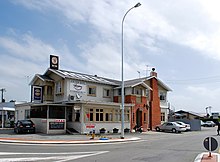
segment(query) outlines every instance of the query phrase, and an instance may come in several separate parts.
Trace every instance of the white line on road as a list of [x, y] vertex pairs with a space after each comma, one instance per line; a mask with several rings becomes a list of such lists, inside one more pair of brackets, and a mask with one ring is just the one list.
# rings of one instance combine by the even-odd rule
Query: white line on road
[[[0, 156], [16, 155], [39, 155], [39, 157], [29, 157], [21, 158], [17, 157], [13, 158], [14, 157], [8, 158], [2, 158], [0, 157], [0, 161], [3, 162], [19, 162], [30, 161], [28, 162], [35, 161], [39, 161], [52, 160], [58, 162], [63, 162], [78, 159], [80, 158], [92, 156], [102, 154], [110, 152], [108, 151], [96, 151], [92, 152], [76, 152], [58, 153], [28, 153], [10, 152], [0, 152]], [[51, 155], [48, 157], [42, 157], [42, 155]], [[54, 156], [54, 155], [58, 155], [59, 156]]]

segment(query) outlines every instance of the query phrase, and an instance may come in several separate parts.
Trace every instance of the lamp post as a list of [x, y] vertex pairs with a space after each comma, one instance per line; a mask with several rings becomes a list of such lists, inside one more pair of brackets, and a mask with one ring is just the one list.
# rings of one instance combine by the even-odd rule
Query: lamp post
[[124, 71], [123, 73], [124, 67], [123, 69], [124, 63], [124, 55], [123, 50], [124, 52], [123, 47], [123, 26], [125, 18], [129, 11], [130, 11], [134, 8], [136, 8], [140, 6], [142, 4], [138, 3], [137, 4], [129, 9], [125, 14], [122, 20], [122, 26], [121, 45], [122, 58], [121, 69], [122, 67], [121, 72], [122, 73], [121, 76], [122, 74], [121, 78], [122, 76], [121, 81], [122, 79], [121, 88], [121, 139], [124, 139]]

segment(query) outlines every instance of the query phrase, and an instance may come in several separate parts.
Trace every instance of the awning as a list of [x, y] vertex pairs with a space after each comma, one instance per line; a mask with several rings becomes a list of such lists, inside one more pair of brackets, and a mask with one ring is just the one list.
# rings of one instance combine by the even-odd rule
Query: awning
[[0, 107], [0, 111], [4, 110], [5, 111], [15, 111], [15, 108], [9, 107]]

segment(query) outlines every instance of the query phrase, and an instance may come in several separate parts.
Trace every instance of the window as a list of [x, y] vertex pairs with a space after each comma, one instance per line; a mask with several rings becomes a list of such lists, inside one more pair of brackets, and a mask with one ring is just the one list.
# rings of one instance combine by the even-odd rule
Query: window
[[54, 119], [65, 119], [65, 107], [54, 106], [50, 106], [49, 109], [49, 118]]
[[30, 117], [33, 118], [47, 118], [47, 107], [45, 106], [34, 106], [36, 107], [31, 107], [31, 109], [30, 112], [31, 110]]
[[25, 119], [30, 119], [30, 110], [25, 110]]
[[147, 113], [144, 113], [144, 122], [148, 121], [147, 120]]
[[105, 121], [113, 121], [113, 115], [112, 110], [109, 110], [105, 112]]
[[110, 89], [103, 89], [103, 97], [110, 97]]
[[94, 86], [89, 86], [88, 89], [88, 95], [91, 96], [96, 96], [96, 87]]
[[62, 92], [62, 85], [61, 80], [60, 82], [56, 82], [55, 84], [56, 90], [56, 94], [58, 94]]
[[164, 123], [165, 119], [165, 113], [163, 111], [161, 114], [161, 121], [163, 121]]
[[93, 121], [93, 109], [90, 109], [90, 115], [89, 119], [91, 119], [88, 121]]
[[118, 89], [118, 95], [121, 96], [121, 89]]
[[129, 121], [129, 110], [124, 110], [124, 121]]
[[115, 121], [121, 121], [121, 114], [120, 110], [115, 110]]
[[165, 101], [166, 99], [166, 93], [164, 92], [160, 92], [159, 95], [160, 95], [160, 99], [161, 101]]
[[142, 89], [140, 88], [134, 88], [134, 94], [138, 95], [142, 95]]
[[75, 121], [78, 122], [80, 121], [80, 110], [75, 110]]
[[103, 109], [96, 109], [96, 121], [103, 121]]
[[52, 95], [52, 86], [47, 86], [47, 95]]

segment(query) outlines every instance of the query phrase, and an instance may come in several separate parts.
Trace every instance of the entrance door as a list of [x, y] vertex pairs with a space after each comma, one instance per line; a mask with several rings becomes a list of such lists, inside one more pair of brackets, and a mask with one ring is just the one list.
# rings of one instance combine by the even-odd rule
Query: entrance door
[[136, 114], [136, 121], [137, 127], [138, 129], [141, 125], [142, 127], [142, 111], [139, 110], [141, 109], [137, 109]]

